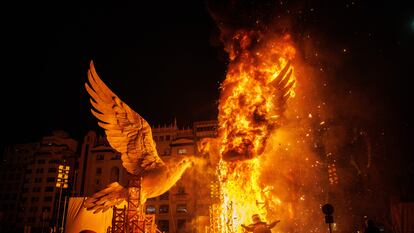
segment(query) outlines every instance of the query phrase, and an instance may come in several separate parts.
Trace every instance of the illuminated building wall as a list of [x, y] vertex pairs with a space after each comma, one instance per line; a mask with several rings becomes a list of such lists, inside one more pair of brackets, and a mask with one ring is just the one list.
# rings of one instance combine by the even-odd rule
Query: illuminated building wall
[[[208, 180], [197, 179], [200, 175], [194, 173], [197, 168], [190, 168], [183, 176], [169, 191], [158, 197], [154, 198], [148, 200], [145, 208], [147, 213], [155, 214], [157, 222], [158, 228], [162, 231], [173, 233], [178, 232], [204, 232], [204, 228], [209, 225], [210, 190], [209, 184]], [[197, 149], [197, 142], [201, 139], [207, 137], [215, 137], [217, 133], [217, 121], [201, 121], [194, 123], [192, 128], [178, 129], [176, 124], [164, 127], [153, 127], [153, 133], [154, 139], [157, 145], [158, 152], [162, 160], [166, 161], [176, 159], [182, 156], [190, 155], [201, 156]]]
[[126, 176], [127, 172], [123, 169], [122, 162], [120, 158], [120, 154], [110, 147], [105, 137], [97, 136], [95, 132], [91, 131], [86, 134], [81, 150], [81, 153], [79, 161], [79, 167], [77, 171], [76, 191], [75, 192], [76, 196], [90, 196], [99, 191], [105, 188], [105, 186], [113, 182], [118, 182], [125, 186], [126, 182]]
[[[121, 163], [120, 154], [112, 149], [105, 138], [92, 131], [86, 133], [78, 155], [78, 142], [62, 131], [56, 131], [50, 136], [43, 137], [40, 143], [17, 144], [8, 146], [3, 155], [0, 173], [0, 211], [1, 231], [13, 232], [13, 228], [22, 233], [24, 227], [30, 226], [32, 232], [46, 230], [55, 225], [55, 221], [59, 196], [59, 190], [56, 186], [57, 169], [59, 164], [65, 163], [71, 166], [69, 185], [69, 189], [65, 190], [61, 201], [62, 209], [64, 202], [64, 196], [89, 196], [102, 189], [109, 184], [118, 180], [123, 186], [127, 184], [127, 174]], [[150, 212], [156, 214], [157, 225], [168, 232], [200, 231], [209, 225], [210, 184], [208, 180], [195, 180], [201, 174], [194, 174], [196, 168], [188, 170], [180, 181], [165, 194], [155, 198], [148, 200], [146, 209]], [[215, 137], [217, 133], [217, 121], [201, 121], [193, 123], [193, 127], [178, 128], [176, 123], [169, 125], [153, 127], [153, 134], [159, 155], [164, 161], [178, 159], [182, 156], [193, 155], [200, 157], [204, 156], [197, 151], [197, 143], [201, 139], [207, 137]], [[189, 229], [190, 225], [201, 226], [196, 229]]]
[[[190, 169], [184, 175], [182, 179], [167, 192], [160, 196], [155, 198], [149, 199], [145, 208], [146, 212], [156, 215], [156, 222], [161, 231], [172, 232], [196, 231], [189, 228], [190, 224], [200, 226], [208, 226], [209, 211], [208, 210], [210, 203], [210, 190], [209, 183], [205, 184], [194, 178], [197, 177], [191, 174], [195, 169]], [[97, 136], [95, 132], [91, 131], [85, 136], [82, 147], [77, 174], [76, 189], [75, 193], [79, 196], [91, 196], [96, 192], [105, 188], [106, 185], [116, 181], [123, 185], [127, 184], [127, 173], [122, 166], [122, 162], [120, 158], [120, 154], [112, 149], [104, 137]], [[158, 153], [161, 159], [166, 162], [190, 155], [200, 156], [197, 150], [197, 142], [201, 139], [207, 137], [215, 137], [217, 124], [216, 121], [202, 121], [193, 123], [193, 127], [179, 128], [176, 123], [168, 125], [152, 127], [153, 136], [156, 143]]]
[[[22, 204], [24, 207], [19, 215], [24, 226], [31, 226], [31, 228], [43, 228], [47, 229], [55, 224], [54, 220], [57, 213], [57, 209], [60, 190], [55, 187], [59, 164], [66, 164], [73, 168], [75, 164], [77, 148], [77, 141], [69, 137], [68, 134], [62, 131], [55, 131], [52, 136], [44, 137], [41, 141], [40, 148], [34, 155], [34, 160], [26, 167], [25, 183], [22, 192]], [[70, 195], [70, 189], [66, 189], [61, 200], [61, 208], [63, 208], [64, 200], [64, 196]], [[73, 182], [73, 171], [69, 175], [69, 183], [71, 188]]]

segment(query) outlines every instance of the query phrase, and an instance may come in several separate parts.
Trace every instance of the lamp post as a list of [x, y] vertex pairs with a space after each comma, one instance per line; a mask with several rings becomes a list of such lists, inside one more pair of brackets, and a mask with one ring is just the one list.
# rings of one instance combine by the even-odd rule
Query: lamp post
[[[59, 165], [58, 168], [58, 172], [56, 182], [56, 187], [61, 189], [60, 190], [58, 205], [57, 214], [55, 225], [56, 225], [54, 229], [59, 230], [59, 223], [60, 211], [61, 201], [63, 189], [69, 188], [68, 187], [68, 182], [69, 176], [70, 166], [63, 165]], [[64, 216], [62, 219], [62, 223], [60, 229], [61, 232], [63, 232]], [[66, 206], [66, 202], [65, 200], [65, 204]]]
[[334, 223], [333, 215], [332, 215], [334, 211], [334, 207], [330, 204], [328, 203], [323, 206], [322, 207], [322, 211], [325, 215], [325, 222], [329, 224], [329, 232], [332, 233], [332, 228], [331, 224]]

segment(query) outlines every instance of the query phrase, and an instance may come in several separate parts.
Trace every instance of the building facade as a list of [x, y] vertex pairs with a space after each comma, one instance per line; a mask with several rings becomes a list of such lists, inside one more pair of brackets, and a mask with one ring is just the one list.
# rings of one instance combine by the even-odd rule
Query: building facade
[[[63, 209], [68, 196], [71, 194], [73, 180], [73, 172], [71, 171], [64, 177], [58, 177], [59, 165], [63, 165], [71, 170], [75, 168], [77, 156], [77, 141], [73, 139], [64, 131], [54, 131], [51, 136], [43, 137], [39, 143], [20, 144], [8, 146], [4, 153], [1, 174], [3, 178], [0, 184], [2, 197], [0, 202], [1, 208], [1, 222], [2, 232], [21, 232], [30, 230], [30, 232], [48, 232], [52, 229], [57, 227], [57, 223], [61, 223], [63, 219]], [[58, 179], [65, 180], [68, 186], [64, 189], [55, 187]]]
[[[155, 214], [158, 228], [162, 231], [170, 233], [183, 232], [204, 232], [203, 228], [208, 227], [209, 223], [210, 188], [208, 179], [200, 179], [204, 174], [195, 174], [206, 168], [201, 168], [198, 166], [208, 166], [208, 159], [204, 160], [202, 155], [199, 152], [197, 146], [201, 139], [208, 137], [216, 137], [217, 131], [217, 121], [201, 121], [193, 123], [193, 127], [182, 128], [178, 128], [176, 123], [169, 125], [153, 127], [152, 132], [159, 156], [166, 163], [188, 156], [198, 157], [201, 161], [205, 161], [186, 171], [181, 180], [178, 181], [170, 190], [158, 197], [148, 199], [145, 208], [146, 214]], [[123, 167], [120, 154], [111, 148], [105, 138], [101, 136], [97, 136], [95, 132], [90, 131], [85, 137], [82, 145], [77, 176], [76, 194], [80, 196], [90, 196], [103, 189], [109, 184], [116, 181], [123, 185], [127, 185], [127, 173]]]
[[62, 225], [63, 209], [65, 204], [70, 193], [71, 187], [64, 188], [62, 187], [58, 188], [56, 184], [60, 178], [58, 176], [59, 166], [69, 166], [70, 170], [67, 185], [72, 185], [74, 180], [73, 177], [73, 171], [75, 167], [77, 156], [77, 148], [78, 142], [70, 137], [65, 131], [55, 131], [51, 136], [47, 136], [42, 138], [38, 151], [34, 155], [34, 159], [26, 168], [25, 180], [22, 192], [22, 198], [21, 203], [23, 207], [19, 214], [22, 226], [30, 226], [32, 232], [42, 231]]
[[[121, 154], [111, 148], [105, 136], [98, 136], [95, 132], [91, 131], [86, 134], [78, 151], [78, 142], [63, 131], [54, 131], [51, 136], [43, 137], [40, 142], [24, 144], [9, 145], [4, 152], [0, 172], [0, 232], [26, 232], [29, 228], [31, 232], [48, 232], [52, 229], [57, 232], [62, 225], [64, 212], [69, 196], [88, 197], [103, 189], [112, 182], [119, 182], [122, 186], [127, 186], [127, 171], [122, 167]], [[158, 228], [168, 233], [185, 232], [206, 232], [202, 229], [209, 226], [210, 186], [210, 178], [208, 178], [208, 159], [199, 151], [197, 146], [201, 139], [209, 137], [216, 137], [217, 131], [217, 121], [201, 121], [194, 123], [192, 127], [178, 128], [176, 123], [169, 125], [153, 127], [152, 132], [160, 158], [167, 163], [188, 156], [192, 156], [198, 159], [199, 163], [186, 171], [182, 178], [168, 191], [160, 196], [148, 200], [144, 210], [149, 214], [155, 214]], [[67, 179], [59, 174], [59, 166], [69, 167], [69, 172]], [[57, 187], [57, 183], [66, 180], [68, 188]]]
[[89, 131], [84, 138], [84, 141], [81, 147], [81, 154], [78, 162], [79, 166], [76, 172], [76, 183], [75, 196], [90, 196], [103, 189], [109, 184], [114, 182], [118, 182], [125, 185], [127, 180], [126, 177], [127, 172], [123, 168], [120, 153], [117, 152], [110, 146], [105, 137], [99, 136], [93, 131]]
[[40, 143], [29, 143], [25, 144], [18, 144], [6, 146], [0, 166], [0, 232], [12, 232], [16, 231], [18, 227], [18, 223], [23, 220], [18, 215], [24, 208], [21, 202], [22, 200], [22, 191], [24, 187], [25, 175], [27, 166], [32, 163], [34, 159], [34, 154], [39, 150]]

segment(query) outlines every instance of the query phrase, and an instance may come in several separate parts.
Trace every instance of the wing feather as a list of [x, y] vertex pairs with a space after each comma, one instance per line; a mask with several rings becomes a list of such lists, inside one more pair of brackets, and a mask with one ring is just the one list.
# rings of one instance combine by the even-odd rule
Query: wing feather
[[119, 204], [123, 201], [127, 199], [128, 195], [128, 190], [117, 182], [115, 182], [110, 184], [104, 189], [87, 198], [83, 205], [88, 210], [93, 211], [93, 213], [96, 213], [101, 211], [104, 212], [113, 206]]
[[270, 83], [274, 88], [274, 92], [273, 101], [274, 101], [278, 116], [282, 116], [284, 112], [286, 109], [286, 103], [287, 101], [290, 97], [290, 93], [295, 83], [295, 81], [290, 79], [291, 76], [293, 72], [293, 71], [290, 60], [288, 62], [282, 70], [274, 80]]
[[85, 87], [91, 98], [90, 102], [93, 107], [91, 110], [92, 114], [99, 120], [98, 125], [105, 130], [109, 144], [116, 150], [121, 153], [121, 158], [123, 165], [129, 173], [137, 175], [144, 170], [164, 166], [164, 164], [157, 154], [155, 143], [152, 137], [152, 131], [147, 121], [134, 111], [107, 87], [105, 83], [101, 80], [96, 72], [93, 62], [91, 62], [88, 72], [88, 78], [89, 84], [85, 82]]

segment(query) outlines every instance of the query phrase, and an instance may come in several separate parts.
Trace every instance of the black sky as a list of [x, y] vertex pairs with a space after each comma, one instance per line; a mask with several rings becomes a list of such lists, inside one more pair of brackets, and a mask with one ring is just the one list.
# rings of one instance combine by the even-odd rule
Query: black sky
[[[2, 144], [35, 141], [55, 129], [63, 129], [80, 139], [88, 129], [97, 129], [96, 121], [89, 112], [90, 107], [84, 85], [89, 61], [94, 59], [96, 68], [101, 77], [114, 92], [152, 124], [171, 123], [175, 116], [181, 126], [186, 126], [196, 120], [214, 119], [217, 114], [217, 102], [219, 94], [219, 83], [225, 78], [226, 58], [217, 42], [218, 30], [208, 11], [206, 2], [202, 0], [188, 1], [155, 1], [143, 3], [139, 1], [122, 5], [116, 5], [84, 3], [77, 5], [73, 3], [49, 5], [45, 3], [15, 4], [2, 9], [2, 47], [3, 65], [2, 74], [3, 125], [2, 134], [4, 138]], [[381, 102], [388, 113], [381, 122], [388, 125], [407, 147], [412, 138], [412, 115], [409, 111], [412, 105], [412, 70], [414, 66], [414, 29], [412, 25], [414, 18], [414, 9], [411, 3], [396, 2], [356, 1], [296, 1], [292, 2], [268, 1], [281, 5], [279, 12], [294, 18], [297, 38], [302, 38], [309, 32], [314, 39], [315, 51], [324, 54], [329, 54], [328, 58], [313, 61], [313, 65], [328, 67], [345, 88], [355, 88], [369, 92], [370, 101]], [[246, 1], [245, 6], [261, 4], [256, 1]]]
[[203, 1], [194, 1], [194, 3], [137, 3], [119, 6], [105, 5], [54, 6], [38, 5], [23, 8], [16, 6], [9, 9], [6, 26], [7, 33], [3, 34], [7, 42], [3, 42], [7, 64], [3, 73], [3, 80], [7, 83], [3, 87], [4, 98], [8, 111], [6, 129], [3, 134], [8, 136], [9, 141], [24, 141], [37, 139], [54, 129], [63, 129], [78, 137], [87, 130], [96, 127], [96, 123], [89, 111], [90, 105], [83, 85], [87, 79], [86, 73], [90, 60], [94, 60], [97, 71], [110, 88], [128, 104], [153, 124], [172, 123], [175, 116], [181, 125], [186, 126], [195, 120], [214, 119], [216, 115], [219, 82], [224, 78], [225, 61], [219, 60], [216, 50], [210, 46], [210, 37], [214, 29], [214, 23], [210, 17]]

